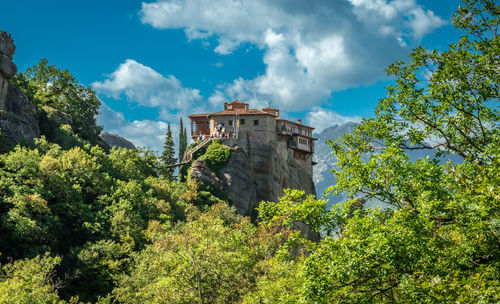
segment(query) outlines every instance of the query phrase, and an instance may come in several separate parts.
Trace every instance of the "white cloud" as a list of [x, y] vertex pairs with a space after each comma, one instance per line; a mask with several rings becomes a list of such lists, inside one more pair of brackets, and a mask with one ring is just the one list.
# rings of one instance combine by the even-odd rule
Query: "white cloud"
[[160, 0], [150, 3], [142, 3], [140, 14], [142, 22], [160, 29], [183, 29], [189, 39], [206, 39], [212, 35], [219, 42], [214, 52], [227, 55], [244, 43], [255, 44], [264, 51], [263, 60], [266, 66], [265, 72], [253, 79], [236, 78], [233, 82], [218, 87], [214, 95], [217, 100], [223, 97], [227, 99], [237, 98], [251, 102], [253, 106], [272, 100], [277, 106], [288, 106], [298, 111], [319, 105], [335, 91], [372, 83], [384, 76], [383, 70], [390, 63], [407, 55], [409, 49], [405, 46], [443, 25], [444, 21], [412, 0], [355, 0], [343, 1], [321, 0], [254, 0], [250, 1], [232, 0]]
[[415, 39], [420, 40], [423, 36], [446, 24], [446, 22], [437, 16], [436, 17], [432, 11], [426, 11], [419, 7], [411, 10], [410, 13], [409, 23], [413, 31]]
[[[354, 7], [354, 12], [358, 19], [369, 25], [379, 29], [380, 32], [385, 35], [391, 34], [401, 41], [406, 46], [406, 42], [402, 41], [404, 35], [404, 30], [409, 31], [409, 35], [418, 41], [427, 34], [444, 25], [446, 22], [437, 16], [431, 10], [426, 10], [421, 6], [417, 4], [415, 0], [395, 0], [391, 1], [381, 0], [349, 0]], [[400, 25], [395, 28], [394, 25]]]
[[[163, 145], [167, 128], [167, 123], [163, 121], [141, 120], [127, 121], [122, 113], [114, 111], [105, 104], [101, 103], [100, 113], [97, 120], [98, 124], [104, 126], [104, 131], [121, 136], [130, 141], [137, 147], [148, 147], [155, 151], [161, 152], [163, 149]], [[174, 136], [174, 141], [177, 141], [177, 136], [179, 128], [178, 124], [171, 124], [171, 129]]]
[[239, 45], [239, 43], [226, 38], [222, 38], [224, 37], [218, 39], [218, 45], [214, 50], [215, 52], [220, 54], [223, 55], [227, 55], [232, 53]]
[[129, 136], [134, 144], [141, 146], [149, 146], [157, 149], [159, 143], [163, 143], [163, 138], [166, 128], [166, 122], [172, 123], [172, 127], [178, 128], [179, 117], [183, 117], [184, 122], [188, 122], [187, 115], [193, 113], [199, 113], [208, 112], [219, 107], [221, 103], [214, 104], [204, 100], [196, 89], [184, 88], [179, 80], [172, 75], [164, 76], [151, 68], [128, 58], [105, 80], [100, 82], [95, 82], [91, 85], [97, 93], [120, 100], [123, 95], [130, 102], [136, 103], [140, 106], [156, 108], [158, 112], [158, 117], [161, 121], [142, 120], [126, 121], [122, 113], [115, 112], [105, 105], [101, 107], [102, 114], [99, 116], [100, 122], [108, 132], [115, 132], [121, 136]]
[[315, 127], [314, 133], [321, 133], [325, 129], [333, 125], [337, 124], [341, 125], [347, 122], [359, 122], [363, 119], [358, 116], [343, 116], [333, 111], [326, 109], [316, 107], [309, 112], [306, 117], [306, 124]]
[[92, 87], [100, 94], [117, 99], [124, 95], [128, 101], [137, 103], [142, 106], [153, 107], [158, 107], [176, 111], [190, 108], [192, 104], [198, 102], [202, 99], [200, 95], [199, 90], [195, 89], [184, 88], [179, 80], [173, 75], [164, 76], [151, 68], [135, 61], [136, 60], [128, 59], [109, 75], [107, 79], [101, 82], [93, 82]]
[[197, 112], [208, 112], [211, 103], [204, 101], [197, 90], [183, 87], [180, 81], [173, 75], [164, 76], [153, 69], [128, 58], [124, 63], [123, 63], [103, 81], [91, 84], [97, 93], [116, 99], [121, 99], [123, 95], [130, 102], [136, 103], [141, 107], [152, 107], [158, 110], [158, 120], [127, 120], [122, 113], [114, 111], [102, 102], [100, 113], [98, 117], [98, 124], [103, 126], [105, 131], [121, 136], [129, 140], [138, 147], [149, 147], [156, 151], [162, 151], [164, 139], [167, 128], [167, 122], [170, 122], [175, 142], [179, 129], [179, 117], [183, 117], [184, 123], [189, 121], [185, 116], [190, 113]]
[[215, 63], [212, 65], [218, 68], [225, 66], [223, 65], [225, 64], [221, 61], [219, 61]]

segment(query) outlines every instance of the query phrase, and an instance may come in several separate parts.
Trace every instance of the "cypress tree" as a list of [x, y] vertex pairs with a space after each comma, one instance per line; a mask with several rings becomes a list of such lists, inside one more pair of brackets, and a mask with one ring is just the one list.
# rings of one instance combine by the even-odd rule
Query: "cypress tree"
[[178, 157], [179, 155], [179, 161], [182, 161], [187, 148], [187, 133], [186, 128], [184, 128], [182, 117], [180, 119], [179, 142], [179, 152]]
[[187, 132], [186, 128], [187, 130], [186, 126], [184, 129], [183, 140], [184, 147], [183, 148], [185, 153], [187, 149], [188, 140], [187, 137]]
[[165, 138], [164, 149], [162, 153], [160, 158], [162, 162], [163, 168], [162, 172], [164, 177], [170, 180], [173, 178], [174, 169], [173, 167], [169, 168], [166, 167], [169, 165], [174, 164], [176, 163], [174, 142], [171, 130], [170, 124], [169, 122]]

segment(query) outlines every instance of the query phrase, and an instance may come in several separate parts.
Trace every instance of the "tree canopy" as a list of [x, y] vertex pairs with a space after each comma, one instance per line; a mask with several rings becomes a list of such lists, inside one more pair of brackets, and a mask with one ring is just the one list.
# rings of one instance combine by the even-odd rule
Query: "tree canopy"
[[[72, 119], [72, 128], [81, 138], [92, 141], [96, 140], [102, 128], [96, 125], [96, 118], [100, 105], [100, 100], [91, 88], [83, 86], [72, 76], [68, 70], [61, 70], [54, 65], [50, 65], [46, 59], [41, 59], [38, 64], [29, 68], [23, 73], [18, 73], [11, 81], [27, 95], [36, 105], [40, 115], [50, 115], [51, 109], [55, 109], [62, 112], [70, 115]], [[52, 134], [45, 134], [49, 136]]]
[[171, 127], [169, 122], [167, 129], [167, 131], [165, 135], [165, 139], [164, 148], [160, 157], [163, 166], [162, 173], [165, 178], [169, 179], [173, 179], [174, 169], [173, 167], [167, 168], [168, 164], [169, 165], [175, 164], [177, 159], [175, 157], [175, 150], [173, 136], [171, 131]]
[[[355, 200], [327, 211], [324, 202], [286, 195], [281, 199], [290, 201], [285, 204], [261, 204], [263, 224], [284, 223], [290, 225], [295, 220], [302, 220], [327, 235], [317, 245], [294, 237], [289, 240], [290, 244], [304, 243], [310, 254], [303, 260], [296, 261], [299, 268], [291, 271], [291, 278], [298, 270], [298, 301], [304, 303], [420, 303], [424, 302], [443, 303], [457, 302], [478, 303], [495, 303], [500, 301], [500, 177], [499, 166], [500, 144], [498, 100], [499, 96], [499, 43], [497, 33], [500, 8], [495, 1], [465, 1], [453, 19], [453, 24], [466, 33], [445, 51], [427, 50], [421, 46], [413, 50], [410, 63], [396, 62], [386, 70], [396, 83], [387, 88], [387, 97], [380, 101], [374, 118], [364, 120], [354, 132], [331, 144], [338, 159], [335, 184], [329, 190], [337, 193], [346, 192], [352, 197], [361, 196], [383, 202], [388, 208], [365, 209]], [[405, 151], [411, 149], [427, 149], [435, 155], [410, 162]], [[443, 157], [448, 152], [463, 157], [463, 163], [444, 162]], [[261, 302], [276, 296], [263, 289], [259, 294]]]

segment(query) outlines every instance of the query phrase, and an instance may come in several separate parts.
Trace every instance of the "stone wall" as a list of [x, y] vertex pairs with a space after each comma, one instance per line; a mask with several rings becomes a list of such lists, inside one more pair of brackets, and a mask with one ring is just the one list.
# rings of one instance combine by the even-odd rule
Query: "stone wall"
[[[268, 136], [275, 136], [276, 125], [276, 121], [275, 117], [268, 115], [239, 115], [239, 120], [244, 119], [245, 123], [239, 125], [239, 133], [252, 131], [257, 132], [268, 132]], [[225, 115], [223, 116], [216, 116], [211, 118], [210, 123], [210, 132], [213, 134], [220, 123], [224, 124], [226, 130], [229, 134], [233, 134], [236, 126], [234, 121], [237, 115]], [[254, 124], [254, 120], [258, 121], [257, 125]], [[229, 121], [233, 121], [232, 125], [229, 125]]]

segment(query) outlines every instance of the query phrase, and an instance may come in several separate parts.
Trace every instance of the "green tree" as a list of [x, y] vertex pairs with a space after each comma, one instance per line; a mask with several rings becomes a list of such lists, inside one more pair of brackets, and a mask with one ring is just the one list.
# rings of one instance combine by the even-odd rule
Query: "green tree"
[[217, 172], [217, 171], [225, 166], [229, 160], [232, 152], [231, 148], [221, 144], [220, 140], [213, 140], [211, 144], [207, 148], [204, 154], [199, 158], [204, 160], [208, 166], [213, 172]]
[[[465, 35], [443, 52], [418, 47], [413, 52], [409, 63], [397, 62], [388, 68], [388, 73], [395, 78], [395, 85], [389, 87], [387, 97], [380, 101], [374, 118], [364, 120], [354, 132], [331, 144], [337, 157], [339, 170], [335, 170], [337, 183], [329, 190], [339, 193], [347, 192], [353, 197], [361, 195], [368, 199], [377, 199], [390, 207], [385, 209], [364, 209], [356, 206], [356, 199], [328, 212], [319, 204], [311, 204], [309, 200], [295, 199], [292, 205], [262, 205], [263, 223], [288, 223], [302, 219], [313, 228], [319, 226], [326, 235], [319, 244], [309, 244], [310, 255], [304, 260], [298, 277], [304, 279], [298, 291], [302, 303], [448, 303], [452, 302], [475, 303], [498, 303], [500, 299], [500, 178], [499, 159], [500, 153], [499, 110], [498, 112], [500, 50], [497, 32], [500, 8], [496, 2], [487, 0], [475, 1], [466, 0], [453, 19], [453, 24], [459, 29], [465, 30]], [[436, 151], [433, 157], [409, 161], [406, 151], [416, 149]], [[443, 153], [459, 154], [463, 159], [462, 163], [443, 162]]]
[[[70, 74], [68, 70], [61, 70], [54, 65], [50, 65], [46, 59], [41, 59], [37, 65], [29, 68], [23, 73], [19, 73], [11, 80], [15, 85], [27, 94], [30, 99], [34, 101], [40, 113], [50, 114], [52, 108], [68, 114], [72, 117], [72, 125], [73, 129], [81, 138], [95, 142], [102, 128], [96, 125], [96, 118], [100, 105], [100, 100], [92, 89], [82, 85]], [[52, 134], [45, 134], [49, 136]]]
[[187, 135], [186, 128], [184, 128], [183, 123], [182, 116], [180, 119], [179, 139], [179, 147], [178, 156], [179, 161], [182, 161], [187, 148]]
[[61, 262], [61, 257], [42, 257], [38, 256], [29, 260], [21, 260], [5, 264], [0, 266], [0, 303], [30, 304], [31, 303], [45, 303], [58, 304], [66, 303], [59, 298], [56, 287], [60, 286], [56, 280], [54, 268]]
[[207, 212], [203, 213], [191, 206], [187, 222], [180, 224], [172, 230], [159, 233], [153, 244], [147, 247], [136, 257], [134, 266], [129, 276], [124, 276], [115, 290], [114, 294], [120, 303], [236, 303], [240, 301], [243, 295], [251, 289], [257, 273], [256, 267], [259, 262], [271, 257], [276, 246], [272, 234], [260, 235], [255, 226], [251, 224], [250, 220], [235, 214], [235, 210], [222, 203], [212, 206]]
[[180, 197], [186, 190], [185, 184], [158, 178], [157, 158], [152, 152], [123, 149], [112, 149], [108, 155], [98, 146], [84, 145], [65, 150], [43, 138], [35, 140], [35, 148], [17, 146], [13, 151], [0, 155], [0, 257], [2, 262], [32, 258], [47, 252], [63, 257], [56, 274], [67, 277], [58, 293], [67, 300], [77, 294], [83, 301], [93, 301], [111, 291], [118, 277], [129, 268], [132, 255], [150, 242], [152, 233], [147, 232], [150, 222], [167, 227], [180, 220], [185, 219], [184, 210], [187, 206]]
[[170, 124], [169, 122], [165, 138], [164, 148], [160, 159], [161, 159], [163, 168], [162, 173], [164, 177], [170, 180], [172, 180], [173, 179], [174, 169], [173, 167], [169, 168], [165, 167], [176, 163], [175, 153], [174, 142], [171, 130]]
[[0, 153], [4, 153], [8, 151], [10, 146], [7, 140], [3, 135], [0, 127]]

